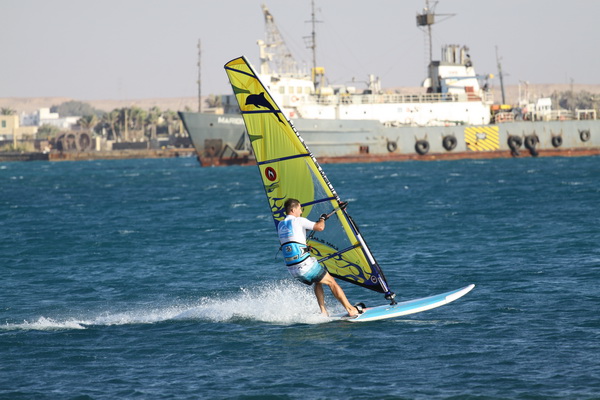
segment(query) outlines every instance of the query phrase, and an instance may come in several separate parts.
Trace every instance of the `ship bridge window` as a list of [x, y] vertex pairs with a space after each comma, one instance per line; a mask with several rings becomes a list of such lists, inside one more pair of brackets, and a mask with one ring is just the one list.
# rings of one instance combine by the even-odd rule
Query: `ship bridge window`
[[296, 93], [298, 94], [302, 94], [302, 87], [300, 86], [296, 88]]
[[311, 90], [309, 87], [305, 87], [304, 89], [304, 93], [306, 94], [310, 94]]
[[291, 94], [295, 93], [294, 92], [294, 88], [290, 86], [288, 89], [288, 93]]
[[285, 87], [280, 87], [279, 89], [279, 93], [281, 94], [285, 94]]

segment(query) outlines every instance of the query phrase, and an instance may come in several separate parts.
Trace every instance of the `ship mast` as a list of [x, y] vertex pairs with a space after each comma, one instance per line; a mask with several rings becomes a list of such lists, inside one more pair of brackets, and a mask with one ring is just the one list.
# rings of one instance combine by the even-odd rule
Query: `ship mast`
[[428, 65], [430, 65], [432, 61], [432, 25], [436, 23], [435, 18], [436, 16], [441, 17], [446, 17], [439, 20], [438, 22], [440, 22], [451, 17], [456, 14], [436, 14], [435, 11], [438, 1], [435, 1], [431, 8], [429, 4], [429, 0], [425, 0], [425, 7], [421, 14], [417, 14], [417, 26], [423, 30], [426, 30], [426, 47], [428, 47], [429, 56]]
[[311, 0], [311, 20], [306, 22], [310, 22], [312, 26], [311, 35], [310, 37], [304, 37], [307, 43], [307, 48], [311, 49], [312, 55], [312, 77], [316, 92], [318, 93], [323, 82], [324, 76], [324, 68], [320, 67], [317, 67], [316, 52], [317, 45], [316, 44], [316, 24], [322, 21], [316, 20], [315, 8], [315, 4], [314, 0]]
[[198, 77], [197, 81], [198, 89], [198, 112], [201, 113], [202, 111], [202, 100], [201, 93], [202, 95], [201, 86], [201, 41], [202, 40], [198, 39], [198, 45], [197, 43], [198, 53], [198, 60], [197, 64], [198, 68]]
[[315, 69], [317, 65], [316, 60], [316, 22], [315, 7], [314, 0], [312, 0], [311, 3], [311, 22], [310, 20], [312, 26], [311, 35], [311, 39], [309, 45], [307, 46], [312, 52], [312, 66], [313, 70]]
[[498, 56], [498, 48], [497, 46], [495, 47], [496, 53], [496, 59], [498, 71], [500, 82], [502, 98], [502, 104], [506, 104], [505, 99], [505, 93], [503, 81], [503, 73], [501, 64], [500, 60], [502, 59]]

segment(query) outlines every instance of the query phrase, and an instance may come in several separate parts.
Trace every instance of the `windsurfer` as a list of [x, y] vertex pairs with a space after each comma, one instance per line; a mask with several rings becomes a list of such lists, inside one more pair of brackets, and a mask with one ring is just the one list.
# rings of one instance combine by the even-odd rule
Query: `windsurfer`
[[289, 198], [284, 204], [286, 218], [278, 224], [278, 234], [286, 264], [291, 275], [302, 282], [309, 285], [314, 284], [314, 292], [322, 314], [329, 315], [325, 306], [325, 299], [323, 285], [328, 285], [334, 296], [344, 307], [350, 316], [356, 316], [359, 312], [358, 308], [351, 305], [347, 299], [343, 290], [335, 280], [327, 271], [314, 257], [310, 256], [310, 252], [306, 242], [306, 230], [323, 231], [325, 227], [326, 214], [322, 215], [316, 223], [301, 216], [303, 211], [300, 202], [296, 199]]

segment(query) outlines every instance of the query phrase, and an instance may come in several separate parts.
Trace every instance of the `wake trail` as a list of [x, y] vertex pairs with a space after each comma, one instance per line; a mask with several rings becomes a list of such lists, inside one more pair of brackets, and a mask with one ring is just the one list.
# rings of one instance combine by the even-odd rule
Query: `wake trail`
[[[45, 331], [86, 329], [97, 326], [109, 326], [151, 324], [173, 321], [200, 321], [221, 323], [223, 322], [254, 321], [285, 325], [294, 324], [317, 324], [331, 321], [320, 314], [312, 288], [306, 287], [293, 281], [284, 280], [247, 288], [241, 288], [239, 292], [214, 295], [183, 304], [166, 304], [155, 307], [141, 306], [125, 311], [104, 311], [90, 316], [68, 317], [55, 317], [43, 316], [17, 323], [0, 324], [0, 331], [20, 331], [41, 330]], [[341, 308], [335, 299], [327, 297], [327, 302], [330, 314], [341, 312]]]

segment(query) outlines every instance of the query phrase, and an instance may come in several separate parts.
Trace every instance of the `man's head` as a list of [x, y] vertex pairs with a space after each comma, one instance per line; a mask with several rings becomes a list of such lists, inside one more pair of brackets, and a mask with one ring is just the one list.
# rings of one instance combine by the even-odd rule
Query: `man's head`
[[284, 206], [286, 214], [291, 214], [293, 210], [299, 207], [301, 207], [301, 203], [297, 199], [289, 198], [285, 201]]

